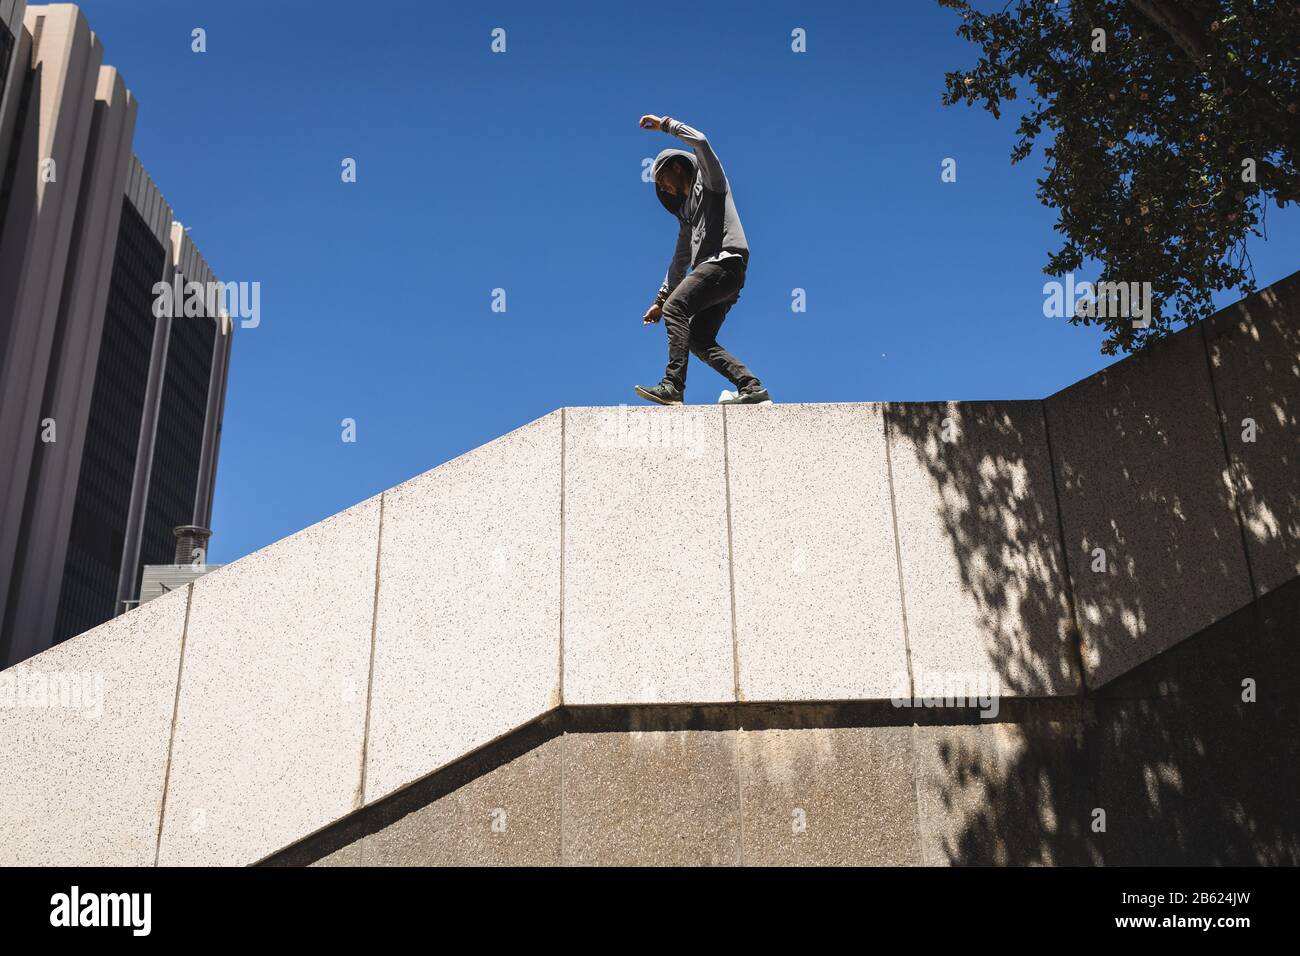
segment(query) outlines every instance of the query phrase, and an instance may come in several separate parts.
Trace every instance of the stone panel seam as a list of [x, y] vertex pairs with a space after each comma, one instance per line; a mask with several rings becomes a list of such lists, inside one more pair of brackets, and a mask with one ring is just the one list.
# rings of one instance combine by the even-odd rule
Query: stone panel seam
[[728, 563], [733, 659], [733, 687], [734, 701], [738, 703], [742, 700], [741, 690], [736, 611], [736, 597], [732, 524], [732, 514], [730, 493], [728, 431], [727, 427], [727, 408], [722, 406], [723, 461], [724, 467], [724, 490], [727, 532], [727, 559]]
[[[567, 460], [567, 409], [561, 406], [560, 413], [560, 536], [559, 625], [559, 650], [558, 654], [560, 719], [565, 721], [564, 704], [564, 659], [565, 655], [564, 634], [566, 540], [565, 528], [566, 522]], [[559, 742], [560, 758], [559, 805], [559, 866], [567, 866], [565, 840], [565, 826], [567, 729], [562, 724]]]
[[373, 684], [377, 639], [377, 626], [381, 577], [382, 543], [386, 496], [388, 492], [384, 491], [380, 496], [375, 566], [371, 636], [367, 682], [367, 691], [358, 787], [353, 803], [354, 809], [358, 809], [364, 805], [367, 780], [368, 762], [368, 750], [372, 705]]
[[1244, 483], [1229, 448], [1226, 430], [1226, 416], [1219, 398], [1209, 349], [1208, 334], [1204, 320], [1198, 323], [1216, 417], [1229, 478], [1232, 484], [1234, 511], [1238, 526], [1251, 592], [1252, 601], [1258, 600], [1259, 596], [1248, 546], [1244, 516], [1241, 506], [1245, 491]]
[[1057, 523], [1057, 530], [1063, 565], [1062, 581], [1070, 613], [1070, 623], [1074, 632], [1075, 665], [1078, 670], [1080, 696], [1087, 696], [1087, 680], [1083, 650], [1083, 633], [1079, 620], [1073, 588], [1073, 578], [1066, 539], [1059, 483], [1055, 465], [1055, 456], [1051, 438], [1050, 426], [1046, 410], [1046, 398], [1038, 401], [1042, 417]]
[[183, 620], [176, 686], [174, 694], [173, 709], [164, 774], [163, 789], [156, 832], [155, 851], [153, 866], [157, 867], [159, 863], [161, 842], [163, 832], [176, 730], [178, 719], [179, 705], [190, 614], [192, 605], [194, 584], [190, 582], [187, 586], [186, 607]]
[[738, 837], [737, 856], [737, 865], [743, 867], [744, 863], [744, 758], [741, 736], [744, 732], [740, 724], [738, 711], [733, 736], [733, 758], [736, 764], [737, 796], [737, 833]]
[[566, 513], [565, 505], [567, 465], [566, 461], [567, 421], [566, 409], [562, 407], [560, 411], [560, 435], [559, 542], [559, 616], [558, 685], [559, 705], [564, 706], [564, 662], [565, 646], [564, 637], [566, 537], [565, 533]]
[[901, 541], [899, 532], [892, 465], [891, 442], [889, 419], [891, 403], [882, 404], [881, 415], [886, 455], [887, 477], [891, 510], [891, 520], [893, 531], [900, 603], [900, 609], [910, 696], [915, 697], [916, 693], [913, 671], [907, 615], [905, 590], [901, 557]]
[[[559, 740], [560, 758], [559, 818], [559, 840], [560, 866], [567, 866], [568, 862], [566, 854], [564, 813], [567, 800], [566, 783], [567, 741], [567, 727], [562, 729]], [[562, 711], [560, 720], [566, 720], [567, 716]]]
[[921, 794], [919, 775], [920, 771], [920, 761], [921, 743], [919, 739], [919, 727], [915, 721], [910, 726], [913, 789], [914, 799], [914, 819], [916, 830], [916, 858], [920, 866], [931, 866], [926, 857], [926, 846], [925, 833], [922, 821]]

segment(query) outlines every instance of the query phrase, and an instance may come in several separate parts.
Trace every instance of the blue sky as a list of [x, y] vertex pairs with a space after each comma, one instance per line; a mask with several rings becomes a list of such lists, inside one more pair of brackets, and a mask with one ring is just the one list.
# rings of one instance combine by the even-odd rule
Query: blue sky
[[[751, 247], [747, 286], [719, 336], [783, 402], [1040, 398], [1106, 365], [1097, 333], [1042, 316], [1042, 266], [1055, 242], [1052, 214], [1033, 199], [1039, 163], [1008, 164], [1015, 122], [963, 107], [940, 107], [944, 71], [973, 62], [972, 50], [954, 34], [957, 18], [933, 2], [679, 4], [673, 20], [645, 4], [391, 2], [373, 7], [340, 0], [82, 0], [89, 22], [140, 103], [134, 147], [220, 279], [262, 283], [261, 326], [236, 332], [213, 521], [212, 561], [229, 562], [563, 405], [638, 404], [631, 385], [659, 381], [666, 355], [663, 327], [640, 325], [672, 252], [676, 226], [641, 179], [641, 162], [677, 141], [636, 127], [642, 113], [669, 114], [706, 132], [726, 168]], [[1269, 210], [1270, 240], [1251, 249], [1261, 286], [1295, 271], [1300, 215]], [[712, 403], [726, 382], [693, 360], [687, 402]], [[808, 53], [790, 52], [792, 28], [807, 30]], [[207, 30], [207, 53], [190, 52], [192, 28]], [[943, 158], [957, 159], [957, 183], [940, 182]], [[358, 182], [340, 182], [343, 158], [356, 158]], [[491, 53], [491, 30], [506, 30], [507, 53]], [[791, 312], [791, 289], [806, 289], [807, 312]], [[356, 419], [357, 442], [342, 442], [342, 419]], [[492, 289], [505, 289], [507, 312], [492, 312]]]

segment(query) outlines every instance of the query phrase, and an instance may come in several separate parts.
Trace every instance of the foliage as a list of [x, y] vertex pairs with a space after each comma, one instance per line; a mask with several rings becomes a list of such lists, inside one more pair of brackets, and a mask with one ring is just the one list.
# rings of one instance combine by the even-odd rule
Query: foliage
[[1013, 0], [997, 13], [980, 13], [966, 0], [937, 0], [962, 15], [957, 33], [979, 47], [979, 59], [972, 69], [947, 73], [944, 104], [981, 104], [996, 117], [1022, 92], [1027, 95], [1010, 161], [1021, 162], [1041, 144], [1046, 163], [1037, 198], [1057, 212], [1061, 246], [1050, 254], [1043, 272], [1057, 276], [1080, 269], [1086, 259], [1101, 263], [1100, 281], [1151, 282], [1155, 299], [1149, 329], [1135, 329], [1127, 318], [1071, 315], [1072, 324], [1103, 324], [1108, 332], [1102, 352], [1132, 351], [1171, 331], [1174, 318], [1189, 323], [1212, 314], [1211, 294], [1228, 288], [1248, 293], [1256, 288], [1246, 240], [1262, 235], [1268, 199], [1280, 207], [1300, 201], [1300, 0]]

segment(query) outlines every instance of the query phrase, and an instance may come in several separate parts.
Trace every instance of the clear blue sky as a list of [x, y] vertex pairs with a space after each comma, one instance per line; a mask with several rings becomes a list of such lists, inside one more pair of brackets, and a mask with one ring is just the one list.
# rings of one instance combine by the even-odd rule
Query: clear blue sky
[[[231, 561], [563, 405], [639, 404], [631, 385], [658, 382], [666, 355], [663, 327], [640, 325], [672, 251], [676, 226], [641, 180], [641, 161], [677, 141], [636, 127], [641, 113], [670, 114], [706, 132], [726, 167], [752, 250], [747, 285], [718, 338], [752, 367], [781, 403], [1042, 397], [1108, 364], [1097, 333], [1042, 316], [1042, 267], [1055, 240], [1052, 214], [1033, 199], [1039, 163], [1008, 164], [1015, 122], [963, 107], [940, 107], [944, 71], [973, 62], [972, 51], [954, 33], [957, 17], [930, 0], [840, 3], [585, 4], [392, 2], [371, 6], [338, 0], [83, 0], [88, 20], [141, 104], [134, 146], [220, 279], [262, 283], [262, 326], [236, 332], [215, 505], [212, 561]], [[1300, 216], [1269, 210], [1270, 242], [1252, 249], [1261, 286], [1300, 267]], [[687, 401], [712, 403], [726, 382], [693, 360]], [[208, 53], [190, 52], [192, 28], [207, 29]], [[790, 52], [792, 28], [807, 29], [808, 53]], [[340, 182], [342, 158], [356, 158], [359, 182]], [[791, 289], [807, 289], [807, 313], [791, 313]], [[944, 157], [958, 160], [957, 183], [940, 182]], [[357, 443], [341, 442], [341, 419], [358, 421]], [[507, 53], [489, 51], [494, 27], [507, 30]], [[491, 312], [491, 289], [506, 289], [507, 312]]]

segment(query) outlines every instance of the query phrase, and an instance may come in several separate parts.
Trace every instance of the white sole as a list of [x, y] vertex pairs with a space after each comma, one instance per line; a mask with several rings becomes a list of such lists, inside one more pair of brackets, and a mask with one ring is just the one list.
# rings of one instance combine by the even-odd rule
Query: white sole
[[668, 407], [680, 406], [684, 403], [680, 401], [671, 402], [662, 400], [649, 394], [634, 386], [634, 392], [640, 397], [652, 403]]

